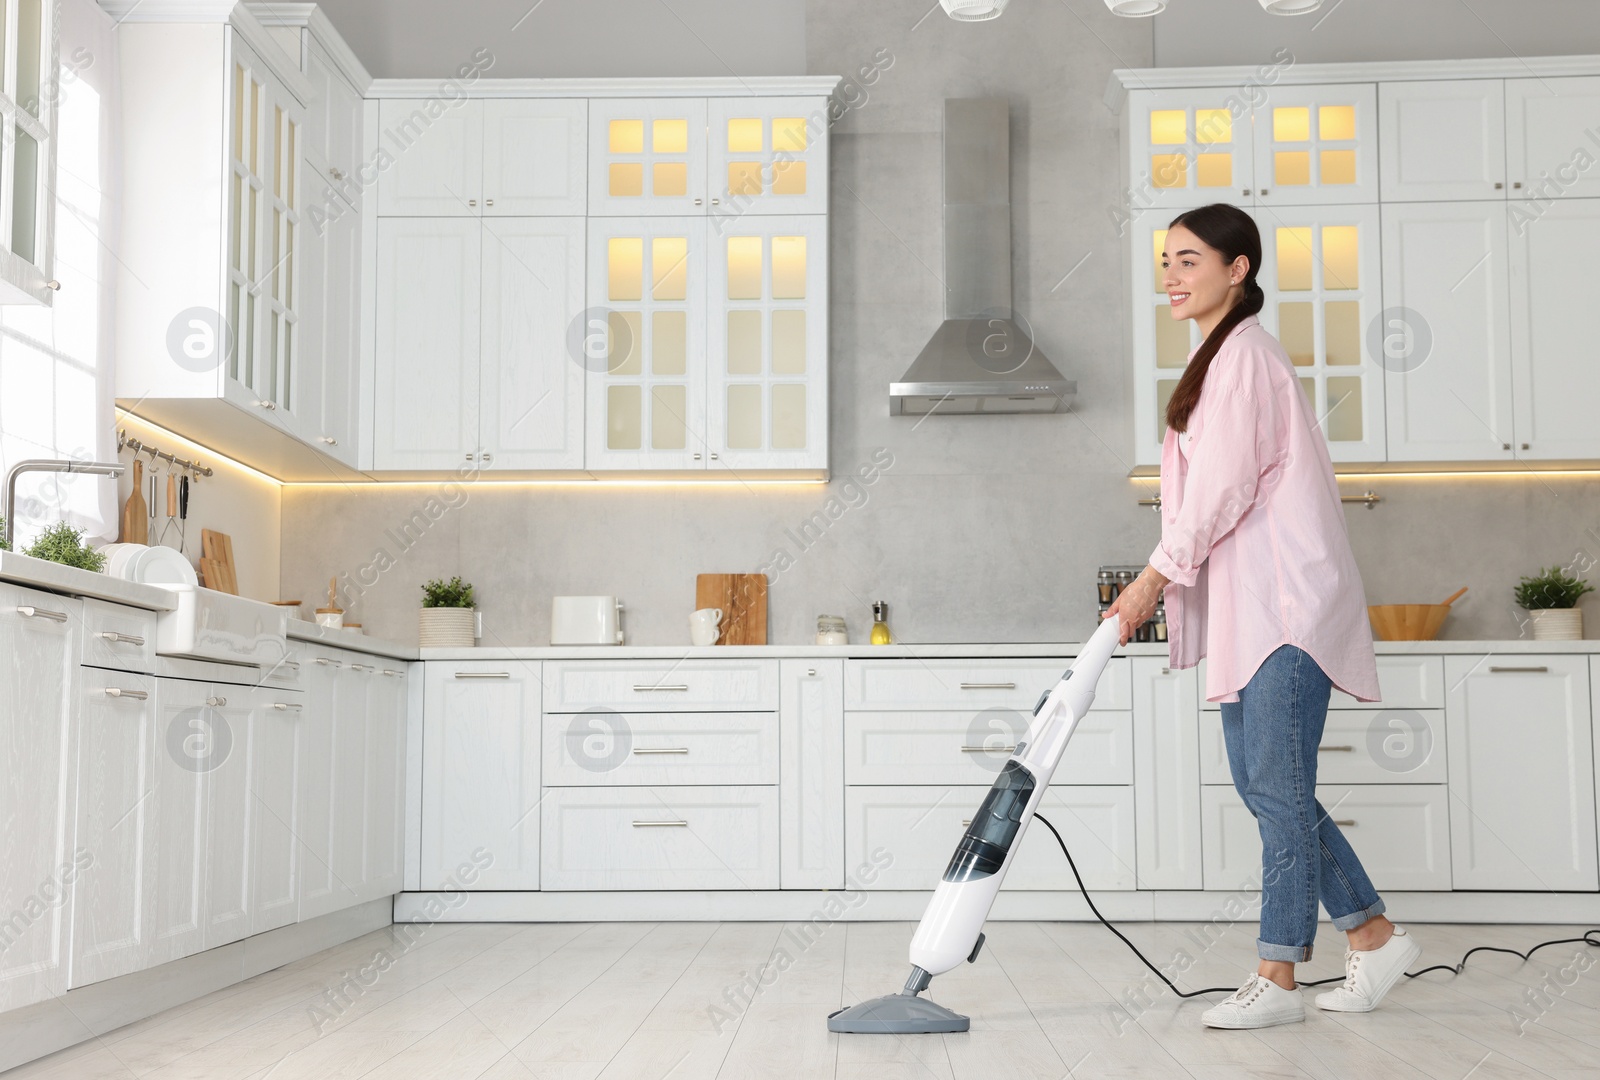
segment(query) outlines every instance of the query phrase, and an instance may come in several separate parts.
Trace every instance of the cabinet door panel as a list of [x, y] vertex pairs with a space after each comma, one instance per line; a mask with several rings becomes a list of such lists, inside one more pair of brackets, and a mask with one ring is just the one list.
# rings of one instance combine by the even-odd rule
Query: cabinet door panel
[[1494, 79], [1410, 81], [1378, 84], [1378, 104], [1380, 120], [1380, 190], [1384, 202], [1506, 199], [1505, 106], [1503, 80]]
[[587, 177], [588, 101], [581, 99], [493, 99], [483, 102], [483, 212], [485, 216], [584, 216], [587, 205]]
[[1600, 152], [1591, 133], [1600, 110], [1600, 75], [1557, 78], [1521, 78], [1505, 80], [1506, 137], [1509, 196], [1526, 212], [1534, 212], [1543, 200], [1600, 196], [1600, 170], [1591, 165]]
[[205, 683], [172, 678], [156, 679], [158, 749], [155, 755], [152, 844], [155, 882], [154, 926], [146, 967], [187, 956], [205, 949], [206, 766], [216, 758], [218, 713], [206, 703], [212, 698]]
[[458, 98], [440, 111], [436, 102], [388, 97], [380, 102], [378, 144], [393, 160], [379, 177], [378, 208], [381, 215], [478, 217], [482, 187], [483, 101]]
[[709, 212], [713, 215], [772, 214], [826, 214], [828, 207], [828, 98], [758, 98], [745, 99], [710, 99], [707, 104]]
[[1506, 460], [1513, 454], [1503, 447], [1513, 439], [1510, 294], [1505, 202], [1477, 202], [1387, 204], [1382, 209], [1384, 309], [1390, 316], [1382, 337], [1389, 460]]
[[364, 894], [369, 897], [388, 896], [401, 890], [403, 870], [403, 827], [406, 715], [406, 676], [402, 665], [394, 668], [393, 661], [377, 660], [377, 668], [369, 682], [366, 709], [367, 748], [366, 799]]
[[377, 369], [374, 420], [374, 468], [382, 470], [459, 468], [478, 448], [478, 422], [481, 225], [475, 220], [432, 218], [387, 218], [379, 220], [376, 320]]
[[297, 774], [296, 807], [297, 832], [301, 842], [299, 857], [299, 918], [306, 921], [339, 908], [349, 895], [334, 877], [332, 866], [335, 824], [334, 805], [337, 764], [335, 754], [335, 712], [337, 705], [338, 673], [344, 664], [336, 650], [307, 650], [303, 656], [306, 672], [305, 708], [300, 730], [301, 766]]
[[368, 689], [376, 671], [370, 657], [341, 651], [343, 666], [336, 671], [333, 723], [333, 781], [331, 853], [330, 862], [339, 909], [366, 899], [367, 821], [371, 809], [367, 785], [369, 757], [374, 750], [368, 743], [367, 707]]
[[305, 717], [303, 694], [263, 689], [253, 719], [250, 793], [255, 822], [252, 838], [250, 883], [252, 894], [251, 933], [258, 933], [296, 922], [299, 916], [299, 844], [295, 816], [300, 733]]
[[1256, 206], [1325, 205], [1378, 202], [1377, 86], [1368, 83], [1328, 85], [1276, 85], [1267, 90], [1267, 103], [1253, 110]]
[[1202, 887], [1199, 766], [1200, 744], [1198, 699], [1199, 687], [1196, 669], [1172, 670], [1161, 657], [1132, 657], [1134, 707], [1132, 715], [1138, 887], [1143, 888], [1197, 889]]
[[841, 888], [844, 884], [844, 824], [843, 659], [780, 660], [780, 888]]
[[[323, 452], [354, 468], [358, 454], [361, 306], [361, 220], [359, 212], [336, 198], [329, 205], [329, 219], [321, 224], [322, 236], [307, 236], [307, 247], [321, 247], [320, 348], [317, 386], [305, 385], [306, 391], [318, 391], [321, 405], [315, 414], [321, 421], [314, 429], [303, 425], [304, 437]], [[312, 283], [308, 280], [301, 285], [308, 290]]]
[[205, 845], [201, 860], [205, 871], [204, 948], [212, 949], [250, 935], [255, 903], [252, 892], [252, 842], [260, 809], [251, 794], [255, 734], [262, 728], [258, 716], [264, 692], [251, 687], [209, 684], [212, 703], [196, 720], [195, 735], [210, 742], [199, 743], [192, 764], [203, 771], [205, 790]]
[[584, 450], [584, 355], [572, 353], [571, 330], [583, 313], [585, 225], [583, 218], [542, 217], [496, 220], [484, 222], [482, 355], [479, 409], [482, 447], [491, 455], [490, 468], [581, 470]]
[[1196, 90], [1130, 91], [1128, 105], [1129, 187], [1149, 195], [1134, 200], [1128, 212], [1147, 230], [1152, 220], [1169, 221], [1180, 209], [1222, 201], [1246, 208], [1254, 205], [1254, 147], [1250, 105], [1239, 93], [1222, 87]]
[[596, 99], [589, 102], [588, 214], [597, 216], [676, 215], [707, 214], [706, 139], [707, 102], [702, 98], [649, 98], [641, 99]]

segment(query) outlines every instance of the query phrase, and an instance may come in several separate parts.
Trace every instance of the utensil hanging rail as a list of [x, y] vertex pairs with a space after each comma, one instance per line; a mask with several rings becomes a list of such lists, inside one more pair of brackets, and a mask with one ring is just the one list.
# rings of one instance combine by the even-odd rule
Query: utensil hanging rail
[[171, 453], [144, 443], [138, 439], [127, 435], [125, 429], [119, 429], [117, 439], [119, 453], [124, 448], [130, 449], [136, 453], [144, 452], [150, 455], [152, 462], [157, 459], [162, 459], [170, 463], [175, 467], [188, 471], [198, 477], [202, 476], [209, 477], [213, 475], [213, 469], [198, 462], [176, 457]]
[[[1370, 490], [1359, 495], [1353, 494], [1341, 494], [1340, 499], [1342, 503], [1363, 503], [1370, 511], [1377, 502], [1383, 501], [1383, 497]], [[1160, 509], [1162, 502], [1161, 497], [1159, 495], [1138, 500], [1138, 505]]]

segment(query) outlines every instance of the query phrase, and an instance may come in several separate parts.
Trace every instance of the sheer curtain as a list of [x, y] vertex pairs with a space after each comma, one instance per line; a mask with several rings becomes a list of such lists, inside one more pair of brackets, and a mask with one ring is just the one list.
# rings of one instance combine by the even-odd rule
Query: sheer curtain
[[[118, 232], [118, 113], [114, 22], [91, 0], [60, 0], [58, 34], [60, 66], [55, 133], [57, 168], [50, 196], [54, 215], [54, 277], [62, 284], [51, 308], [22, 305], [0, 306], [0, 475], [16, 461], [32, 457], [115, 460], [113, 396], [113, 330]], [[19, 485], [15, 539], [24, 547], [41, 528], [64, 518], [98, 541], [116, 539], [116, 484], [105, 477], [40, 475], [26, 477]]]

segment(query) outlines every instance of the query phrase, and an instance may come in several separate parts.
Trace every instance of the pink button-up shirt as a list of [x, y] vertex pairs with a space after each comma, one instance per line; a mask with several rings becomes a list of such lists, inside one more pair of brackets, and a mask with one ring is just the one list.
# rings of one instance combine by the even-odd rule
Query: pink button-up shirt
[[1188, 668], [1208, 657], [1205, 700], [1233, 702], [1266, 657], [1285, 642], [1306, 650], [1341, 691], [1364, 703], [1381, 699], [1363, 584], [1349, 544], [1344, 513], [1324, 436], [1282, 345], [1251, 315], [1231, 331], [1213, 360], [1189, 421], [1187, 454], [1180, 453], [1177, 431], [1167, 429], [1161, 460], [1162, 539], [1148, 562], [1171, 581], [1164, 590], [1171, 667]]

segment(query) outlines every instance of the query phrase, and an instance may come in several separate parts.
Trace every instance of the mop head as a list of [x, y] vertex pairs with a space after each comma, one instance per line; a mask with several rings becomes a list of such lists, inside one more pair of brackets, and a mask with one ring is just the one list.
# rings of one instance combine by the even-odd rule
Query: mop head
[[899, 993], [868, 1000], [830, 1014], [828, 1018], [828, 1031], [842, 1033], [909, 1034], [964, 1032], [970, 1029], [970, 1020], [928, 999], [908, 993]]

